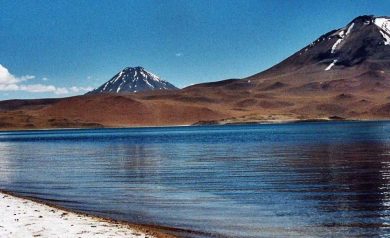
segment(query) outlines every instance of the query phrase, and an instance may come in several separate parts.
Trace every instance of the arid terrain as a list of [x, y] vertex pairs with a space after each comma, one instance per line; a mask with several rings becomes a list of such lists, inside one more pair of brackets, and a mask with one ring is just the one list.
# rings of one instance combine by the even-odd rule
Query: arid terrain
[[[387, 88], [390, 81], [383, 79], [378, 79], [373, 82], [356, 80], [356, 75], [346, 79], [334, 78], [322, 82], [310, 81], [296, 83], [287, 76], [263, 79], [254, 77], [243, 80], [236, 80], [199, 85], [176, 91], [155, 92], [138, 94], [112, 94], [79, 96], [61, 99], [23, 100], [13, 100], [0, 102], [1, 129], [63, 128], [74, 127], [115, 127], [138, 126], [187, 125], [198, 123], [238, 123], [297, 120], [328, 119], [385, 119], [390, 118], [390, 93]], [[380, 72], [361, 73], [357, 76], [363, 78], [365, 74], [385, 74]], [[360, 83], [365, 83], [363, 88]]]
[[137, 93], [107, 93], [93, 94], [57, 99], [21, 100], [0, 101], [0, 129], [15, 129], [94, 127], [117, 127], [210, 124], [245, 123], [273, 122], [303, 120], [381, 120], [390, 119], [390, 26], [388, 18], [377, 18], [370, 16], [363, 16], [355, 19], [345, 27], [330, 32], [322, 36], [309, 45], [275, 66], [261, 73], [242, 79], [234, 79], [195, 85], [179, 90], [152, 91]]

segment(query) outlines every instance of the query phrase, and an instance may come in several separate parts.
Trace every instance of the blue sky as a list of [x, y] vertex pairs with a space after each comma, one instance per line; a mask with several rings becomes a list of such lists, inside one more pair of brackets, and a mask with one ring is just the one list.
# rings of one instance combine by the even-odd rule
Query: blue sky
[[202, 0], [162, 1], [142, 0], [124, 1], [118, 0], [112, 1], [60, 0], [40, 1], [0, 0], [0, 99], [55, 97], [77, 95], [102, 84], [123, 68], [129, 66], [141, 66], [180, 87], [197, 83], [250, 76], [274, 65], [330, 30], [344, 26], [357, 16], [366, 14], [383, 15], [390, 15], [390, 1], [359, 0], [325, 1], [250, 0], [220, 0], [206, 1]]

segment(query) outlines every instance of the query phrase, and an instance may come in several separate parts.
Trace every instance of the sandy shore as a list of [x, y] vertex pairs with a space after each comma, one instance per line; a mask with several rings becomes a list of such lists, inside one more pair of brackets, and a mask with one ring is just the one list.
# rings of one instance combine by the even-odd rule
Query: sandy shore
[[43, 237], [127, 237], [131, 238], [162, 237], [168, 237], [168, 236], [156, 234], [152, 231], [149, 233], [127, 225], [108, 221], [98, 218], [70, 212], [29, 200], [9, 195], [4, 193], [0, 193], [0, 209], [1, 213], [0, 220], [0, 238], [10, 237], [14, 238]]

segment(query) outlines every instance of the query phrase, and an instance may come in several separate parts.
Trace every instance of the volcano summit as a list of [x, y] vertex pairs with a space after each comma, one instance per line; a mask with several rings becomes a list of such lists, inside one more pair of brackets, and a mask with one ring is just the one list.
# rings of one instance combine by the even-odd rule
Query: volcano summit
[[132, 67], [128, 67], [122, 70], [113, 77], [110, 80], [88, 94], [103, 93], [125, 93], [134, 92], [132, 93], [140, 92], [158, 90], [174, 90], [178, 88], [166, 81], [162, 80], [157, 76], [147, 71], [142, 67], [138, 66], [133, 68]]

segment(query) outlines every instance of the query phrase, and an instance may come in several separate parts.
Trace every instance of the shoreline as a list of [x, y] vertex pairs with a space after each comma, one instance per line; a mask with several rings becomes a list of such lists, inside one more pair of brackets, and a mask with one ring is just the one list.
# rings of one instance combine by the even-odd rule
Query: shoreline
[[220, 121], [201, 121], [196, 123], [190, 124], [167, 125], [161, 126], [128, 126], [118, 127], [114, 126], [92, 127], [75, 127], [53, 128], [40, 128], [28, 129], [24, 128], [6, 129], [0, 129], [0, 133], [5, 132], [24, 132], [22, 131], [30, 132], [39, 131], [74, 130], [80, 130], [103, 129], [138, 129], [161, 128], [173, 128], [188, 127], [211, 126], [223, 126], [256, 125], [277, 125], [288, 124], [311, 123], [341, 122], [390, 122], [390, 119], [336, 119], [319, 118], [315, 119], [300, 119], [272, 120], [252, 121], [230, 122], [220, 123]]
[[60, 237], [118, 237], [141, 238], [172, 238], [177, 237], [164, 232], [164, 230], [169, 230], [174, 231], [177, 229], [171, 228], [133, 224], [127, 222], [110, 219], [75, 211], [44, 202], [38, 199], [19, 195], [11, 192], [0, 190], [0, 209], [3, 213], [0, 217], [0, 237]]

